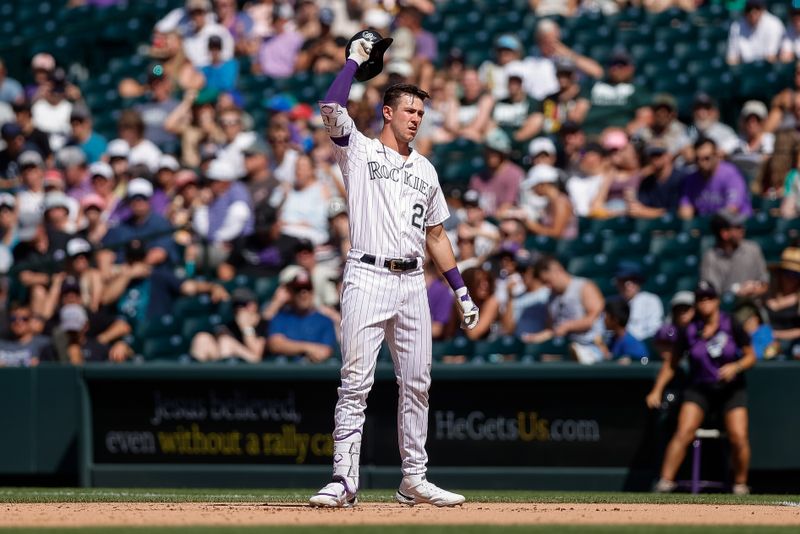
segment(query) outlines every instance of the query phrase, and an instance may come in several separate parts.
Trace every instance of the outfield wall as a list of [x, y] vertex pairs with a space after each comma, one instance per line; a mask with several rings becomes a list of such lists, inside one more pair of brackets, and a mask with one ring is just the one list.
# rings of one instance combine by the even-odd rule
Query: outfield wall
[[[315, 367], [284, 365], [150, 365], [94, 365], [81, 368], [42, 366], [34, 369], [0, 369], [0, 396], [6, 409], [0, 414], [0, 484], [78, 484], [88, 486], [314, 487], [329, 477], [332, 449], [330, 436], [339, 370], [332, 364]], [[643, 402], [658, 366], [579, 366], [567, 364], [434, 365], [428, 443], [432, 479], [457, 487], [607, 490], [646, 490], [655, 476], [665, 442], [672, 430], [679, 395], [662, 411], [648, 411]], [[800, 419], [795, 408], [800, 405], [800, 365], [778, 362], [759, 366], [748, 373], [753, 454], [752, 478], [756, 491], [800, 491]], [[369, 404], [362, 454], [362, 487], [393, 487], [399, 477], [396, 429], [396, 385], [391, 365], [379, 364]], [[710, 479], [723, 473], [725, 448], [716, 442], [705, 445], [704, 472]]]

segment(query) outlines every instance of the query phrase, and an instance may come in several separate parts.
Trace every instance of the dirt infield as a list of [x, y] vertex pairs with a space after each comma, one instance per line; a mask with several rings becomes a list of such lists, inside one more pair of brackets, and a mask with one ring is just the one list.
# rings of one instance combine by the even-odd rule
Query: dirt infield
[[468, 503], [461, 507], [442, 509], [429, 506], [406, 507], [398, 504], [364, 503], [353, 509], [339, 510], [313, 509], [303, 504], [190, 503], [28, 503], [0, 505], [0, 527], [161, 526], [208, 525], [313, 525], [446, 524], [457, 525], [480, 524], [509, 525], [564, 524], [608, 525], [619, 524], [684, 525], [800, 525], [800, 507], [791, 506], [680, 504], [547, 504], [525, 503]]

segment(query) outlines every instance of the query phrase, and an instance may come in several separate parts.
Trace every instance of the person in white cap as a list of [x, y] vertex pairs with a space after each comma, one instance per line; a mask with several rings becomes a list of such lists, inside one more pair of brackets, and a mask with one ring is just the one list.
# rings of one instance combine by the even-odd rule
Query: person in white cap
[[243, 131], [242, 122], [242, 114], [240, 110], [232, 108], [219, 113], [219, 124], [224, 135], [225, 141], [219, 149], [217, 153], [217, 158], [226, 159], [234, 165], [238, 177], [242, 176], [246, 173], [243, 151], [257, 141], [257, 137], [254, 131]]
[[[57, 248], [62, 249], [66, 244], [66, 238], [76, 230], [77, 219], [79, 212], [79, 205], [77, 201], [69, 197], [60, 191], [53, 191], [46, 194], [44, 204], [44, 218], [45, 224], [50, 234], [51, 244], [55, 244]], [[63, 234], [63, 238], [55, 239], [54, 232]]]
[[79, 304], [68, 304], [63, 306], [59, 312], [58, 334], [54, 337], [55, 341], [63, 339], [63, 343], [56, 342], [42, 351], [41, 361], [60, 361], [74, 365], [82, 365], [88, 362], [102, 362], [106, 361], [121, 362], [133, 356], [133, 349], [123, 341], [118, 341], [110, 346], [102, 343], [89, 335], [89, 317], [84, 307]]
[[[92, 245], [84, 239], [79, 237], [74, 237], [66, 243], [66, 255], [64, 276], [72, 276], [79, 282], [82, 303], [92, 312], [97, 312], [102, 302], [103, 288], [103, 281], [99, 270], [93, 267], [92, 262], [94, 251]], [[61, 291], [59, 286], [55, 299], [59, 299]], [[63, 281], [63, 276], [58, 278]]]
[[524, 222], [528, 232], [557, 239], [574, 239], [578, 233], [578, 224], [568, 195], [559, 188], [559, 173], [557, 168], [543, 164], [533, 167], [527, 178], [520, 188], [531, 190], [537, 196], [545, 200], [544, 206], [536, 218], [525, 218]]
[[765, 121], [768, 116], [768, 111], [767, 107], [763, 102], [756, 100], [750, 100], [745, 103], [740, 114], [740, 137], [741, 143], [738, 151], [744, 154], [756, 156], [759, 164], [774, 152], [775, 144], [775, 136], [772, 132], [765, 131]]
[[190, 18], [190, 23], [187, 27], [187, 31], [183, 38], [183, 50], [186, 57], [197, 70], [209, 64], [211, 59], [208, 47], [208, 41], [211, 36], [218, 36], [222, 42], [221, 57], [224, 62], [233, 57], [235, 43], [232, 35], [225, 27], [214, 21], [211, 0], [187, 0], [185, 10]]
[[130, 148], [128, 156], [128, 161], [131, 166], [138, 165], [145, 165], [151, 173], [156, 171], [161, 152], [159, 148], [151, 141], [144, 138], [145, 124], [139, 112], [132, 109], [126, 109], [121, 112], [117, 125], [119, 136], [127, 142]]
[[[144, 263], [150, 266], [170, 265], [174, 248], [171, 233], [172, 227], [164, 217], [152, 212], [150, 205], [150, 200], [153, 195], [153, 186], [149, 181], [143, 178], [135, 178], [129, 182], [127, 187], [126, 202], [132, 214], [120, 224], [110, 230], [103, 240], [103, 247], [113, 244], [126, 243], [136, 239], [144, 241], [145, 246], [145, 254]], [[98, 265], [106, 277], [110, 276], [112, 263], [116, 260], [119, 264], [125, 259], [124, 251], [116, 253], [110, 250], [99, 250], [97, 256]]]
[[17, 213], [19, 228], [18, 234], [20, 241], [27, 241], [33, 238], [36, 232], [36, 228], [41, 221], [44, 208], [44, 161], [38, 152], [31, 150], [27, 150], [20, 155], [17, 161], [19, 166], [22, 185], [22, 190], [17, 193]]
[[216, 267], [227, 259], [236, 240], [252, 233], [254, 226], [254, 218], [251, 205], [252, 201], [245, 185], [238, 181], [239, 176], [234, 164], [227, 160], [218, 158], [211, 161], [205, 176], [211, 181], [208, 188], [204, 193], [208, 195], [207, 202], [201, 205], [193, 212], [192, 225], [197, 235], [203, 239], [201, 246], [208, 246], [207, 254], [200, 254], [200, 260], [207, 260], [209, 266]]

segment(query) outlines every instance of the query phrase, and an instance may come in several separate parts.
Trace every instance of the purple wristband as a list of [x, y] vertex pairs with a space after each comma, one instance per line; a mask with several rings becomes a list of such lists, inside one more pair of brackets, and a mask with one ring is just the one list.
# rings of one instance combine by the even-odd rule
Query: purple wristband
[[460, 289], [465, 287], [465, 284], [461, 275], [457, 267], [453, 267], [453, 268], [443, 273], [444, 276], [453, 291], [456, 292]]
[[334, 102], [344, 107], [348, 104], [349, 94], [355, 73], [358, 68], [358, 64], [355, 61], [348, 59], [345, 64], [342, 70], [333, 81], [325, 96], [324, 102], [330, 103]]

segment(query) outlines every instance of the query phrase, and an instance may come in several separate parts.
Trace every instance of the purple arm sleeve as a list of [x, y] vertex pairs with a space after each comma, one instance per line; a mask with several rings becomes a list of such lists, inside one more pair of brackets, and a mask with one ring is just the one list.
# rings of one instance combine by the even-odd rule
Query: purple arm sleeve
[[333, 81], [325, 96], [324, 102], [334, 102], [344, 107], [347, 105], [350, 89], [358, 66], [355, 61], [348, 59], [345, 64], [342, 70]]
[[465, 287], [465, 284], [461, 275], [457, 267], [453, 267], [453, 268], [443, 273], [444, 276], [453, 291], [456, 292], [460, 289]]

